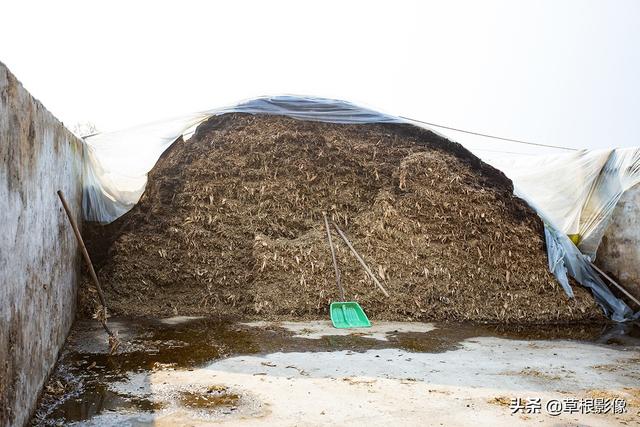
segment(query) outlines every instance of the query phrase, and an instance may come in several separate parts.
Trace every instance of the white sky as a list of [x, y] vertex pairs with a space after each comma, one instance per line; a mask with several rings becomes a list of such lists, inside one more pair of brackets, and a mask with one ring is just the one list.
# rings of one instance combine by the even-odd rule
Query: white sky
[[[34, 96], [70, 127], [77, 122], [93, 121], [102, 132], [221, 106], [254, 96], [287, 93], [340, 98], [390, 113], [502, 136], [570, 147], [599, 148], [640, 145], [640, 1], [442, 1], [438, 2], [308, 1], [181, 1], [177, 2], [109, 1], [1, 1], [0, 58]], [[484, 149], [531, 152], [527, 146], [487, 141]], [[472, 147], [479, 147], [481, 139], [448, 132], [450, 136]]]

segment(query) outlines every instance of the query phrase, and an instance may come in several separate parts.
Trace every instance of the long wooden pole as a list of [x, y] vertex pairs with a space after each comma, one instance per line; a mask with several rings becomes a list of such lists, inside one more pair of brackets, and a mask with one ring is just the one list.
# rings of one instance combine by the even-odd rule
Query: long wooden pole
[[630, 299], [634, 302], [640, 307], [640, 301], [633, 296], [614, 280], [603, 271], [590, 261], [589, 264], [612, 284]]
[[340, 292], [341, 301], [345, 301], [344, 291], [341, 282], [341, 278], [340, 273], [337, 262], [334, 246], [332, 240], [329, 224], [327, 219], [326, 212], [322, 211], [323, 216], [330, 248], [335, 272], [336, 280], [337, 285]]
[[109, 328], [106, 323], [107, 319], [107, 306], [105, 297], [92, 264], [91, 260], [83, 240], [76, 222], [68, 205], [62, 191], [58, 189], [57, 193], [60, 199], [79, 245], [91, 277], [96, 287], [102, 308], [103, 313], [102, 316], [97, 316], [103, 327], [109, 336], [110, 350], [112, 354], [119, 345], [119, 341], [117, 337]]
[[386, 297], [390, 297], [386, 290], [374, 275], [366, 263], [361, 256], [360, 256], [346, 236], [338, 226], [334, 222], [333, 224], [340, 236], [347, 245], [353, 254], [360, 263], [370, 277], [383, 293]]

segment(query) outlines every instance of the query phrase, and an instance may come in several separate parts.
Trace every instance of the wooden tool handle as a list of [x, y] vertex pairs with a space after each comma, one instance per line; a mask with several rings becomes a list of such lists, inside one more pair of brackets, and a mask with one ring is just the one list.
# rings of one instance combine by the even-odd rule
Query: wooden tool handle
[[360, 263], [370, 277], [383, 293], [386, 297], [390, 297], [386, 290], [374, 275], [366, 263], [361, 256], [360, 256], [346, 236], [338, 226], [334, 222], [333, 224], [340, 236], [347, 245], [353, 254]]
[[114, 333], [110, 330], [106, 324], [107, 312], [107, 307], [105, 297], [97, 277], [87, 250], [83, 240], [76, 222], [68, 205], [62, 191], [58, 190], [57, 192], [72, 228], [79, 245], [91, 277], [96, 287], [101, 304], [103, 308], [104, 320], [99, 319], [103, 327], [110, 337], [115, 339]]
[[332, 240], [329, 224], [327, 218], [326, 214], [323, 210], [322, 214], [323, 214], [324, 221], [328, 239], [335, 271], [336, 281], [339, 291], [340, 291], [341, 301], [345, 301], [344, 291], [341, 282], [341, 278], [340, 273], [337, 262], [334, 246]]

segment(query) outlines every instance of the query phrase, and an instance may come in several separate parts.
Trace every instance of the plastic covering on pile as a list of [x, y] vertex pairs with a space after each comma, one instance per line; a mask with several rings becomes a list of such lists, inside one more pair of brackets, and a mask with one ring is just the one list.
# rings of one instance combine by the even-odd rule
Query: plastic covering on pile
[[[614, 209], [623, 192], [640, 181], [640, 149], [617, 150], [581, 151], [566, 155], [537, 157], [520, 160], [483, 159], [505, 173], [514, 183], [515, 193], [529, 203], [537, 212], [544, 222], [550, 270], [556, 277], [569, 297], [574, 296], [567, 276], [575, 278], [580, 284], [590, 289], [607, 315], [617, 322], [640, 317], [640, 312], [634, 314], [624, 302], [613, 295], [590, 265]], [[163, 152], [178, 138], [188, 139], [199, 124], [213, 116], [231, 113], [282, 115], [303, 120], [348, 124], [385, 123], [408, 123], [433, 131], [419, 123], [358, 106], [344, 101], [312, 97], [279, 96], [253, 99], [235, 105], [148, 124], [116, 132], [102, 133], [86, 138], [88, 153], [84, 168], [84, 188], [83, 209], [85, 220], [110, 223], [131, 209], [137, 202], [144, 191], [147, 175]], [[573, 242], [567, 235], [575, 236]]]
[[602, 238], [608, 226], [614, 210], [623, 193], [640, 182], [640, 149], [635, 148], [587, 151], [582, 150], [567, 154], [521, 158], [485, 159], [488, 163], [504, 172], [514, 183], [514, 193], [527, 201], [534, 201], [553, 225], [565, 234], [571, 236], [582, 253], [586, 255], [593, 261]]

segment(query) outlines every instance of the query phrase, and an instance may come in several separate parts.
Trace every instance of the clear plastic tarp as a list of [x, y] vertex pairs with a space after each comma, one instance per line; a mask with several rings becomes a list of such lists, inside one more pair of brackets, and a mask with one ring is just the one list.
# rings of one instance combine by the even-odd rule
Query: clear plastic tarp
[[120, 131], [96, 134], [85, 139], [89, 147], [88, 162], [85, 169], [85, 194], [83, 205], [85, 220], [110, 223], [131, 209], [139, 199], [145, 188], [148, 171], [152, 169], [160, 155], [181, 135], [187, 140], [199, 124], [213, 116], [236, 112], [258, 114], [285, 115], [296, 119], [339, 123], [407, 123], [402, 119], [357, 106], [344, 101], [305, 97], [280, 96], [253, 99], [235, 105], [151, 123]]
[[535, 202], [544, 212], [551, 223], [565, 234], [572, 236], [579, 249], [593, 260], [615, 207], [623, 193], [640, 182], [640, 149], [636, 148], [617, 149], [588, 151], [584, 150], [550, 156], [534, 156], [484, 159], [488, 163], [504, 172], [514, 183], [514, 192], [523, 199]]
[[[623, 192], [640, 181], [640, 148], [594, 151], [581, 151], [553, 156], [529, 157], [521, 159], [479, 156], [484, 160], [505, 173], [514, 183], [515, 193], [529, 203], [538, 213], [544, 222], [550, 269], [562, 285], [568, 296], [574, 296], [567, 275], [574, 277], [580, 284], [591, 289], [599, 304], [612, 319], [619, 321], [640, 317], [640, 312], [634, 314], [624, 302], [614, 296], [590, 265], [614, 209]], [[116, 132], [102, 133], [86, 138], [88, 155], [84, 170], [84, 188], [83, 211], [86, 220], [108, 223], [123, 215], [135, 205], [144, 191], [147, 175], [163, 152], [179, 137], [188, 139], [199, 124], [213, 116], [235, 112], [255, 114], [283, 115], [298, 119], [336, 123], [407, 123], [433, 130], [416, 122], [354, 105], [345, 101], [308, 97], [280, 96], [252, 99], [235, 105], [148, 124]]]

